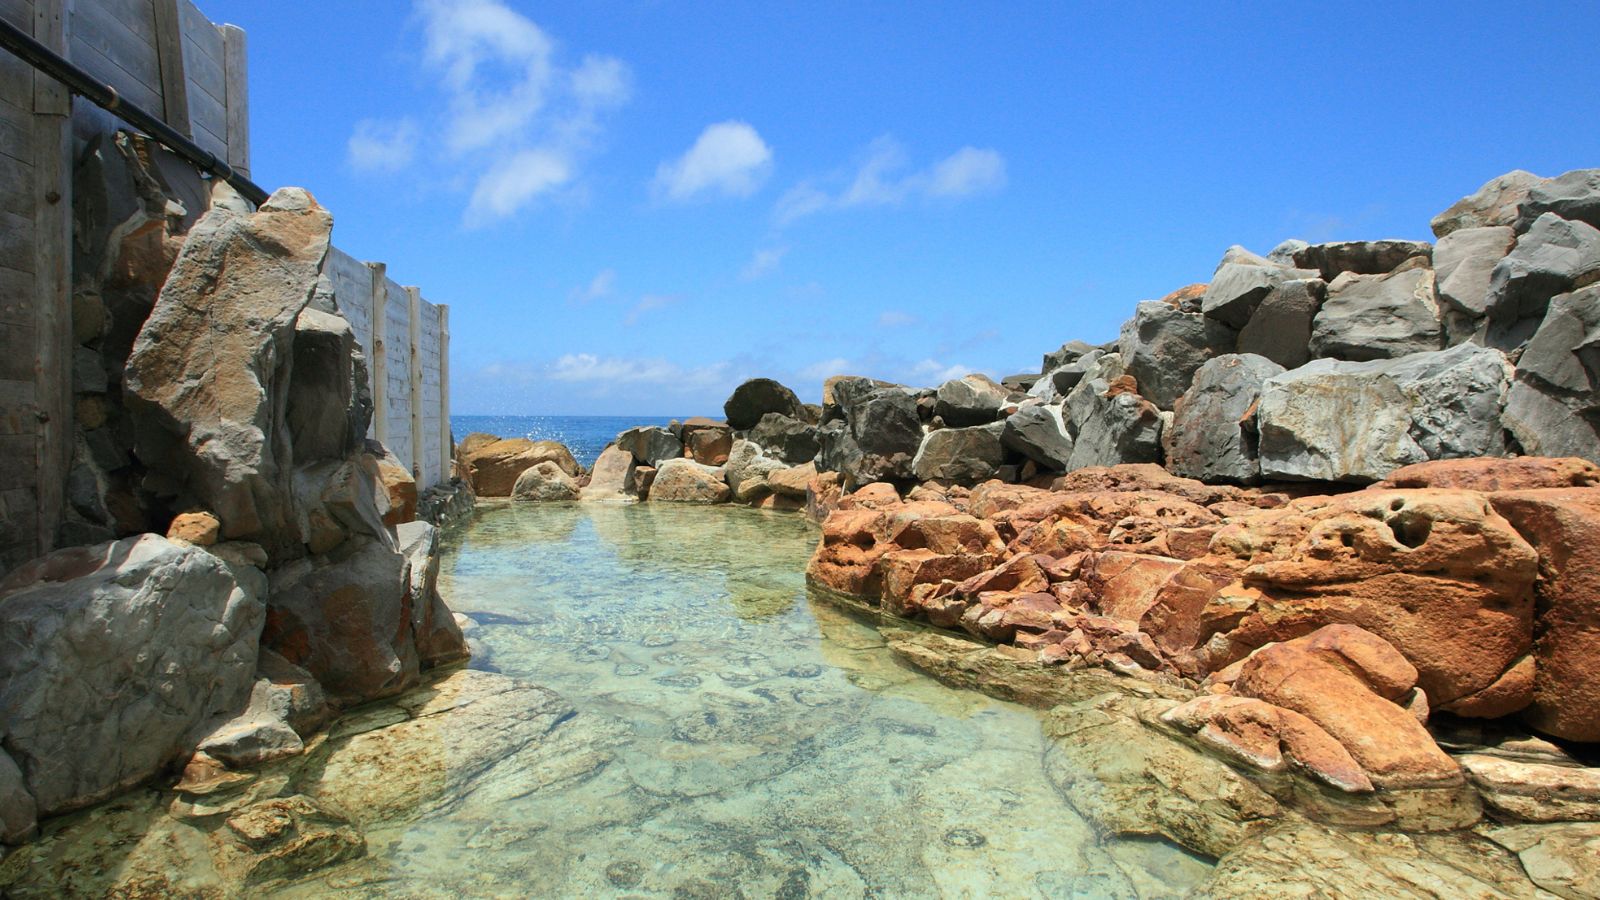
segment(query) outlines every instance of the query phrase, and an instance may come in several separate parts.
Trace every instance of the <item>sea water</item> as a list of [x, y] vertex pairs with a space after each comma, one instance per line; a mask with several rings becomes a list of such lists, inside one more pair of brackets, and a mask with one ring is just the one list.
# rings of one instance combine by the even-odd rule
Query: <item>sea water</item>
[[[451, 415], [450, 419], [455, 440], [459, 441], [469, 434], [476, 432], [493, 434], [503, 438], [524, 437], [534, 440], [553, 440], [566, 445], [580, 465], [590, 469], [606, 445], [615, 439], [618, 433], [632, 427], [644, 425], [667, 426], [672, 417], [568, 416]], [[680, 422], [688, 416], [678, 416]]]

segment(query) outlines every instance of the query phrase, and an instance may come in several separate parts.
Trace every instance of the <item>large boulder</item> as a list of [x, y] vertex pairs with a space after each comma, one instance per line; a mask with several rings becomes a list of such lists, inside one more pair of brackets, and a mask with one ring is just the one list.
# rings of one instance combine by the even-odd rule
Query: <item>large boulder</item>
[[1438, 349], [1442, 346], [1442, 324], [1435, 292], [1435, 273], [1422, 266], [1412, 266], [1396, 272], [1378, 275], [1342, 273], [1329, 282], [1327, 296], [1314, 320], [1310, 346], [1313, 356], [1358, 361], [1398, 357]]
[[912, 468], [916, 477], [922, 481], [935, 480], [958, 484], [971, 485], [993, 478], [1004, 459], [1004, 449], [1001, 443], [1002, 424], [994, 424], [934, 430], [925, 437], [915, 456]]
[[525, 470], [518, 476], [511, 493], [511, 499], [518, 501], [551, 502], [571, 501], [579, 498], [580, 489], [576, 479], [566, 473], [554, 461], [543, 461]]
[[1312, 360], [1310, 345], [1314, 320], [1325, 299], [1327, 284], [1319, 278], [1289, 280], [1279, 283], [1259, 303], [1239, 333], [1236, 346], [1238, 353], [1262, 356], [1286, 368], [1295, 368]]
[[1496, 512], [1505, 517], [1538, 551], [1539, 578], [1537, 588], [1539, 614], [1533, 651], [1537, 663], [1532, 704], [1525, 715], [1529, 722], [1546, 733], [1571, 740], [1600, 742], [1600, 488], [1566, 488], [1513, 491], [1493, 494], [1490, 498]]
[[1234, 351], [1237, 332], [1225, 324], [1201, 313], [1194, 299], [1170, 299], [1138, 303], [1133, 318], [1123, 326], [1119, 343], [1126, 371], [1136, 379], [1141, 394], [1161, 409], [1168, 409], [1187, 388], [1195, 371], [1210, 357]]
[[721, 470], [683, 458], [664, 461], [657, 470], [649, 489], [648, 499], [653, 502], [674, 502], [712, 504], [727, 502], [731, 495], [730, 487], [723, 479]]
[[42, 816], [95, 803], [153, 776], [188, 753], [216, 720], [229, 718], [245, 706], [252, 687], [265, 608], [266, 578], [252, 567], [233, 567], [200, 548], [148, 534], [99, 545], [62, 550], [20, 567], [0, 584], [0, 734]]
[[947, 426], [960, 427], [984, 425], [1002, 418], [1003, 410], [1011, 403], [1009, 391], [983, 374], [970, 374], [961, 378], [948, 381], [939, 387], [936, 396], [935, 414], [941, 417]]
[[1518, 228], [1524, 230], [1545, 213], [1552, 213], [1568, 220], [1583, 222], [1600, 229], [1600, 169], [1572, 170], [1554, 178], [1538, 180], [1528, 188], [1526, 199], [1519, 205]]
[[1217, 268], [1201, 299], [1200, 305], [1203, 312], [1235, 329], [1243, 328], [1266, 297], [1286, 281], [1317, 277], [1317, 271], [1286, 267], [1236, 246], [1229, 250]]
[[603, 450], [593, 466], [589, 483], [581, 489], [581, 500], [623, 500], [632, 498], [630, 493], [637, 463], [631, 452], [613, 444]]
[[1544, 179], [1527, 171], [1516, 170], [1491, 180], [1474, 193], [1461, 199], [1432, 220], [1431, 227], [1435, 236], [1442, 239], [1455, 231], [1472, 228], [1511, 226], [1516, 223], [1520, 205], [1527, 200], [1531, 189]]
[[410, 590], [406, 558], [391, 543], [365, 536], [346, 541], [328, 554], [295, 561], [272, 571], [266, 626], [261, 635], [262, 645], [311, 673], [338, 705], [347, 706], [395, 694], [415, 684], [421, 667], [410, 618]]
[[693, 417], [684, 423], [681, 430], [681, 437], [686, 455], [695, 461], [707, 465], [718, 466], [725, 462], [733, 444], [733, 430], [725, 423], [711, 421], [702, 417]]
[[768, 413], [749, 431], [748, 440], [760, 446], [767, 454], [788, 464], [795, 465], [810, 461], [819, 453], [821, 445], [816, 426], [779, 413]]
[[807, 416], [804, 406], [793, 391], [776, 381], [768, 378], [754, 378], [744, 382], [735, 389], [723, 406], [728, 425], [737, 431], [752, 429], [766, 413], [778, 413], [794, 419], [805, 420]]
[[1566, 220], [1547, 212], [1535, 220], [1527, 232], [1519, 237], [1513, 250], [1494, 267], [1486, 300], [1487, 322], [1487, 343], [1510, 350], [1526, 341], [1540, 324], [1553, 297], [1600, 280], [1600, 230], [1585, 223]]
[[1024, 407], [1005, 419], [1001, 435], [1001, 444], [1049, 470], [1064, 471], [1069, 463], [1074, 446], [1060, 404], [1038, 404]]
[[1081, 468], [1136, 463], [1160, 462], [1161, 456], [1161, 433], [1165, 420], [1154, 404], [1141, 395], [1132, 377], [1124, 375], [1109, 382], [1097, 378], [1079, 385], [1068, 400], [1066, 408], [1074, 434], [1073, 448], [1066, 467], [1069, 472]]
[[640, 426], [628, 429], [618, 434], [615, 440], [615, 446], [630, 452], [638, 465], [657, 466], [664, 460], [683, 457], [683, 445], [679, 438], [666, 428], [657, 426]]
[[1115, 353], [1107, 353], [1098, 348], [1091, 348], [1088, 352], [1045, 373], [1028, 391], [1028, 396], [1036, 398], [1046, 403], [1059, 403], [1087, 378], [1098, 377], [1109, 379], [1123, 374], [1122, 357]]
[[1506, 426], [1527, 453], [1549, 456], [1577, 456], [1600, 462], [1600, 403], [1595, 402], [1600, 381], [1600, 284], [1552, 298], [1543, 320], [1519, 358], [1515, 382], [1507, 396], [1504, 415]]
[[546, 440], [536, 441], [526, 438], [509, 438], [464, 446], [460, 451], [468, 479], [476, 495], [486, 497], [510, 497], [518, 477], [525, 471], [542, 462], [553, 462], [567, 474], [575, 478], [582, 472], [568, 448], [558, 442]]
[[[277, 558], [300, 554], [291, 508], [292, 430], [284, 427], [291, 387], [296, 323], [312, 296], [329, 242], [332, 218], [305, 190], [280, 189], [252, 215], [218, 204], [195, 224], [134, 344], [125, 369], [123, 395], [135, 427], [134, 449], [152, 474], [145, 484], [178, 506], [194, 504], [214, 511], [221, 520], [224, 537], [259, 542]], [[335, 437], [316, 437], [317, 450], [346, 442], [345, 424], [336, 422]], [[325, 371], [310, 377], [331, 378]]]
[[1470, 338], [1478, 331], [1487, 313], [1492, 272], [1497, 264], [1510, 252], [1515, 242], [1515, 233], [1507, 226], [1456, 229], [1437, 243], [1434, 254], [1438, 296], [1442, 307], [1447, 344], [1460, 343]]
[[882, 480], [902, 481], [912, 478], [912, 463], [921, 445], [923, 432], [915, 395], [902, 388], [875, 389], [847, 405], [847, 428], [843, 434], [848, 440], [834, 441], [840, 453], [838, 464], [826, 463], [823, 468], [841, 472], [850, 487]]
[[722, 476], [736, 500], [746, 501], [758, 499], [771, 491], [765, 486], [769, 475], [783, 470], [788, 467], [783, 461], [765, 456], [761, 448], [753, 440], [736, 441], [726, 463], [722, 468]]
[[409, 579], [411, 627], [421, 668], [427, 669], [464, 660], [469, 656], [468, 646], [459, 626], [438, 590], [438, 579], [442, 558], [440, 543], [440, 529], [427, 522], [412, 522], [401, 525], [396, 531], [398, 549], [409, 563]]
[[1163, 435], [1167, 468], [1176, 474], [1208, 482], [1254, 483], [1260, 479], [1260, 465], [1257, 450], [1258, 437], [1255, 414], [1265, 380], [1284, 372], [1283, 367], [1263, 357], [1245, 354], [1228, 354], [1211, 359], [1199, 368], [1188, 391], [1176, 402], [1173, 419]]
[[1396, 468], [1431, 459], [1504, 455], [1507, 450], [1499, 413], [1510, 385], [1511, 371], [1503, 353], [1469, 343], [1446, 350], [1414, 354], [1400, 359], [1350, 362], [1322, 359], [1265, 380], [1257, 415], [1262, 476], [1268, 479], [1339, 481], [1366, 483], [1381, 480]]
[[1380, 275], [1392, 272], [1411, 260], [1418, 260], [1425, 266], [1431, 259], [1432, 245], [1426, 242], [1387, 239], [1389, 240], [1337, 242], [1309, 245], [1296, 251], [1293, 255], [1296, 266], [1305, 269], [1319, 270], [1324, 281], [1332, 282], [1342, 273], [1357, 275]]
[[1048, 352], [1043, 355], [1040, 372], [1047, 374], [1066, 365], [1091, 352], [1097, 351], [1097, 347], [1080, 340], [1073, 340], [1065, 343], [1055, 351]]

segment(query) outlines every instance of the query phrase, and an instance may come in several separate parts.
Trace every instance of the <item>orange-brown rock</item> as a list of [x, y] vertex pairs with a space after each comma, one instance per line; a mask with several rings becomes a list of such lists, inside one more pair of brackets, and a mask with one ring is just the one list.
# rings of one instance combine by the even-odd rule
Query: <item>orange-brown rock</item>
[[1203, 637], [1203, 615], [1218, 590], [1236, 580], [1236, 571], [1222, 560], [1207, 559], [1191, 561], [1113, 550], [1086, 556], [1082, 577], [1101, 614], [1133, 623], [1166, 651], [1176, 653], [1194, 648]]
[[1084, 467], [1057, 478], [1052, 485], [1054, 490], [1065, 492], [1111, 492], [1142, 491], [1167, 493], [1203, 505], [1229, 500], [1241, 501], [1260, 506], [1275, 505], [1277, 501], [1261, 493], [1233, 486], [1213, 485], [1175, 475], [1153, 462], [1102, 467]]
[[842, 495], [837, 508], [844, 509], [879, 509], [901, 503], [901, 498], [894, 486], [886, 482], [874, 482], [862, 486], [855, 491]]
[[377, 460], [377, 473], [388, 497], [388, 510], [383, 520], [386, 525], [393, 527], [415, 521], [418, 501], [418, 491], [415, 478], [390, 455]]
[[822, 538], [808, 565], [807, 576], [810, 581], [827, 588], [857, 597], [876, 597], [881, 594], [882, 580], [877, 564], [888, 548], [879, 545], [879, 534], [883, 521], [881, 512], [870, 509], [841, 509], [830, 514], [822, 524]]
[[1401, 488], [1437, 488], [1489, 492], [1572, 487], [1592, 487], [1600, 485], [1600, 466], [1581, 458], [1522, 457], [1513, 459], [1491, 458], [1447, 459], [1414, 464], [1394, 470], [1385, 481], [1375, 485], [1374, 489]]
[[1534, 650], [1533, 703], [1526, 712], [1527, 721], [1545, 733], [1572, 740], [1600, 742], [1600, 488], [1573, 488], [1502, 492], [1490, 497], [1495, 509], [1538, 549], [1537, 618]]
[[1049, 580], [1038, 558], [1030, 554], [1015, 556], [996, 567], [973, 575], [958, 586], [958, 592], [969, 597], [976, 597], [985, 592], [1011, 592], [1030, 593], [1046, 591], [1049, 587]]
[[888, 611], [901, 615], [915, 612], [916, 608], [911, 601], [914, 589], [921, 585], [947, 582], [960, 582], [988, 568], [995, 559], [989, 554], [959, 552], [943, 553], [926, 548], [900, 550], [890, 550], [881, 557], [881, 597], [883, 605]]
[[1338, 741], [1378, 788], [1430, 787], [1460, 783], [1462, 777], [1459, 767], [1436, 743], [1411, 712], [1381, 695], [1379, 691], [1391, 691], [1408, 663], [1399, 652], [1353, 626], [1331, 625], [1306, 637], [1264, 647], [1247, 660], [1232, 688], [1235, 696], [1252, 697], [1304, 715]]
[[1193, 734], [1195, 741], [1233, 762], [1269, 773], [1297, 769], [1340, 790], [1355, 793], [1371, 792], [1374, 788], [1370, 779], [1343, 745], [1305, 715], [1256, 699], [1223, 694], [1201, 696], [1163, 713], [1161, 720]]
[[174, 518], [166, 533], [167, 539], [180, 540], [199, 546], [211, 546], [216, 544], [220, 538], [221, 523], [214, 514], [204, 511], [194, 511], [180, 514]]
[[1290, 639], [1331, 623], [1351, 623], [1374, 633], [1400, 649], [1419, 671], [1419, 681], [1435, 708], [1477, 715], [1503, 715], [1526, 703], [1532, 695], [1499, 696], [1493, 711], [1486, 711], [1476, 695], [1498, 685], [1532, 648], [1535, 551], [1480, 493], [1437, 490], [1390, 490], [1308, 498], [1225, 525], [1212, 542], [1212, 554], [1246, 562], [1242, 584], [1259, 592], [1220, 640], [1211, 642], [1210, 669], [1221, 668], [1265, 643]]
[[699, 425], [694, 418], [683, 427], [683, 442], [687, 455], [695, 461], [705, 465], [719, 466], [727, 462], [733, 446], [733, 432], [726, 426], [704, 420]]
[[806, 515], [808, 519], [819, 524], [824, 521], [831, 512], [837, 509], [842, 493], [841, 478], [839, 474], [834, 472], [822, 472], [808, 482], [806, 488]]
[[[510, 495], [518, 477], [525, 471], [541, 462], [554, 462], [567, 474], [575, 478], [582, 471], [567, 448], [554, 441], [533, 441], [526, 438], [509, 438], [485, 443], [481, 439], [462, 444], [458, 452], [465, 465], [468, 479], [477, 495], [487, 497], [506, 497]], [[471, 435], [469, 440], [479, 436]]]
[[807, 463], [790, 468], [770, 472], [766, 478], [766, 483], [774, 494], [803, 501], [806, 497], [808, 486], [818, 473], [813, 463]]

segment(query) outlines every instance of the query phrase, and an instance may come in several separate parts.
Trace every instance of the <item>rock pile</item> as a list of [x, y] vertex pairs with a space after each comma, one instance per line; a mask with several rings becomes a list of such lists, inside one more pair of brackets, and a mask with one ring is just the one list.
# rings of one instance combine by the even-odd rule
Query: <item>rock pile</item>
[[280, 189], [256, 210], [219, 182], [203, 214], [191, 215], [179, 198], [207, 203], [204, 192], [173, 188], [151, 162], [151, 148], [125, 136], [113, 147], [92, 146], [78, 174], [80, 280], [76, 309], [78, 442], [69, 490], [72, 508], [56, 552], [13, 568], [0, 583], [0, 835], [7, 844], [28, 838], [38, 817], [74, 810], [186, 765], [225, 771], [299, 753], [334, 711], [413, 688], [426, 669], [466, 659], [466, 642], [437, 589], [438, 529], [416, 518], [416, 483], [383, 447], [365, 438], [372, 409], [362, 351], [321, 280], [333, 219], [303, 189]]

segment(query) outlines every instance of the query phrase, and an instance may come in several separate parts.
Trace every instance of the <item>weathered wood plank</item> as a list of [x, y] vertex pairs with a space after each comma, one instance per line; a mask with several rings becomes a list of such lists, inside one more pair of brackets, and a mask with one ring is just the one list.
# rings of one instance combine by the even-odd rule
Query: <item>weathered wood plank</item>
[[33, 16], [33, 6], [31, 0], [0, 0], [0, 18], [20, 27], [30, 28]]
[[[186, 26], [183, 35], [186, 70], [192, 87], [212, 98], [219, 107], [225, 102], [225, 80], [222, 59], [214, 59], [200, 48], [201, 41], [194, 28]], [[205, 26], [215, 33], [215, 27], [208, 24]]]
[[38, 335], [37, 328], [33, 325], [9, 325], [0, 329], [0, 380], [19, 380], [31, 378], [34, 374], [34, 358]]
[[32, 216], [35, 201], [36, 183], [30, 183], [28, 198], [29, 210], [23, 214], [0, 211], [0, 267], [31, 274], [36, 273], [35, 246], [36, 224]]
[[222, 25], [220, 30], [224, 39], [227, 123], [225, 136], [228, 147], [227, 162], [233, 168], [248, 178], [250, 171], [249, 98], [247, 49], [246, 33], [242, 29], [232, 25]]
[[226, 110], [221, 100], [213, 97], [204, 90], [192, 90], [189, 94], [191, 121], [196, 130], [206, 130], [220, 138], [225, 138], [227, 122]]
[[32, 271], [21, 271], [0, 265], [0, 325], [13, 326], [27, 325], [32, 326], [36, 320], [33, 286], [34, 275]]
[[[70, 466], [73, 426], [70, 399], [71, 368], [70, 275], [72, 191], [70, 163], [72, 146], [71, 99], [63, 87], [48, 78], [36, 78], [34, 88], [35, 250], [36, 343], [35, 370], [39, 403], [36, 477], [38, 509], [37, 552], [52, 550], [65, 503], [65, 486]], [[35, 0], [34, 38], [58, 53], [68, 52], [68, 15], [73, 0]]]
[[388, 408], [389, 404], [387, 384], [387, 318], [386, 303], [387, 299], [386, 264], [369, 262], [365, 264], [371, 269], [372, 289], [369, 309], [371, 318], [372, 350], [369, 360], [374, 408], [372, 427], [374, 436], [381, 442], [387, 442]]
[[163, 116], [168, 125], [187, 137], [192, 134], [182, 35], [177, 0], [153, 0], [153, 18], [156, 31], [155, 38], [163, 100]]
[[160, 100], [158, 89], [120, 66], [93, 44], [75, 34], [71, 38], [69, 56], [71, 61], [83, 68], [95, 77], [112, 86], [127, 101], [145, 109], [160, 108]]
[[31, 166], [31, 113], [4, 101], [0, 101], [0, 153]]
[[13, 380], [0, 380], [0, 435], [36, 434], [38, 422], [36, 415], [36, 388], [30, 371], [25, 378]]
[[441, 465], [439, 475], [440, 481], [447, 481], [453, 476], [453, 437], [450, 422], [449, 368], [449, 306], [441, 303], [437, 306], [438, 322], [438, 362], [439, 384], [440, 454]]
[[7, 52], [0, 52], [0, 101], [25, 110], [32, 110], [32, 93], [33, 71], [27, 63]]
[[413, 474], [419, 481], [426, 482], [427, 474], [425, 463], [427, 447], [425, 436], [422, 365], [422, 355], [420, 351], [422, 320], [422, 305], [420, 289], [414, 286], [405, 287], [409, 303], [409, 371], [411, 406], [411, 445], [413, 449]]
[[[128, 22], [99, 2], [85, 2], [74, 5], [71, 15], [71, 37], [73, 42], [89, 45], [145, 87], [150, 92], [159, 96], [161, 81], [159, 62], [155, 45], [141, 38], [128, 27]], [[160, 110], [160, 103], [146, 105], [147, 109]], [[147, 0], [142, 14], [150, 16], [150, 9]]]
[[[37, 437], [28, 433], [20, 435], [0, 435], [0, 459], [11, 460], [32, 460], [36, 455]], [[33, 467], [25, 465], [2, 465], [0, 469], [0, 491], [31, 487], [36, 484], [37, 471]]]
[[216, 27], [204, 13], [190, 0], [180, 0], [179, 13], [184, 31], [195, 39], [197, 48], [212, 59], [219, 67], [224, 62], [224, 50], [222, 38]]
[[31, 217], [33, 207], [32, 190], [34, 171], [31, 162], [23, 162], [9, 155], [0, 153], [0, 212], [9, 213], [19, 217]]

